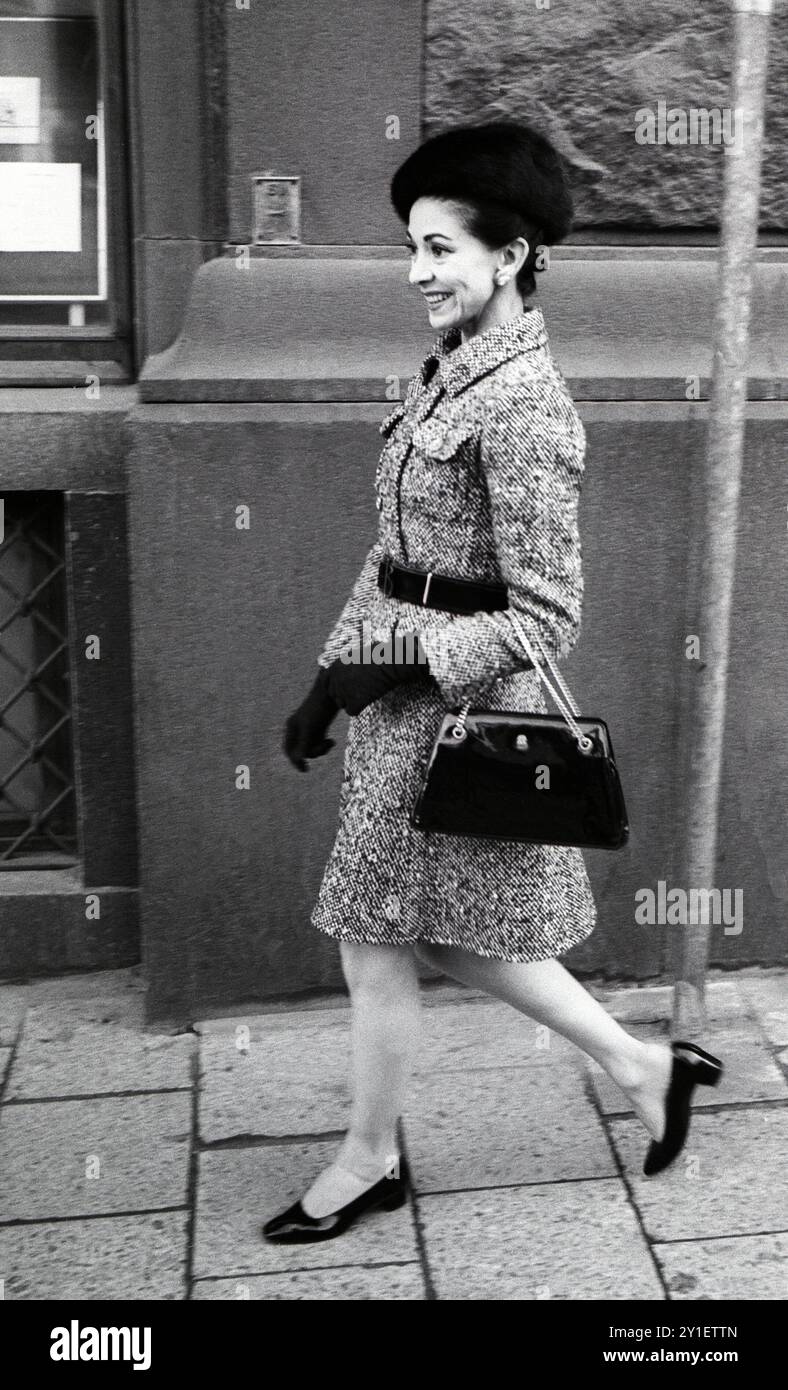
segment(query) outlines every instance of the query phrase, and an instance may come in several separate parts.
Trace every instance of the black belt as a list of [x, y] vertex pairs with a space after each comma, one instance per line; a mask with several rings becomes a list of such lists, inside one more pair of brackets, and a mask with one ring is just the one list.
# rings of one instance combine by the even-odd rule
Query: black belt
[[492, 612], [508, 607], [508, 590], [503, 583], [453, 578], [434, 572], [408, 568], [386, 555], [379, 566], [378, 584], [385, 595], [407, 602], [457, 613], [467, 614], [482, 610]]

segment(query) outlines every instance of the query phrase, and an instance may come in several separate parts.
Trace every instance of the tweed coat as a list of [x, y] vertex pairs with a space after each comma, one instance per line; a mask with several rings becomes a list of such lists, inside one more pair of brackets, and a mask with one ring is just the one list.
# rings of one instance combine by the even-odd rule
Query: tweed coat
[[458, 615], [385, 596], [376, 582], [383, 553], [414, 567], [456, 577], [502, 581], [529, 637], [537, 633], [556, 660], [571, 650], [579, 636], [583, 590], [578, 512], [586, 442], [582, 424], [551, 352], [541, 309], [535, 306], [462, 342], [458, 328], [440, 334], [400, 401], [379, 426], [384, 442], [375, 479], [379, 529], [350, 595], [317, 660], [326, 667], [353, 641], [384, 640], [395, 631], [418, 631], [436, 681], [399, 685], [349, 720], [339, 801], [339, 824], [311, 918], [313, 926], [338, 939], [381, 944], [448, 943], [487, 957], [526, 962], [556, 957], [590, 935], [597, 912], [580, 849], [424, 832], [407, 821], [443, 716], [467, 700], [490, 709], [547, 710], [541, 683], [505, 610]]

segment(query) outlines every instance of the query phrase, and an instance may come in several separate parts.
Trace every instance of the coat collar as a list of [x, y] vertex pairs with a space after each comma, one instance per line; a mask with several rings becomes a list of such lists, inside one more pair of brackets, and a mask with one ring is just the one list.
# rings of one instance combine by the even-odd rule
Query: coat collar
[[421, 382], [426, 385], [437, 370], [441, 384], [449, 395], [455, 395], [514, 356], [548, 344], [542, 309], [535, 306], [462, 342], [459, 328], [451, 328], [438, 335], [420, 368]]

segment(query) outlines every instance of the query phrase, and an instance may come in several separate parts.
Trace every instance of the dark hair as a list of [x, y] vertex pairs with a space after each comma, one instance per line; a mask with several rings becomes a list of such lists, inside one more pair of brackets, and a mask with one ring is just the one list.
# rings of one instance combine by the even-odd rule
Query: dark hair
[[560, 242], [571, 230], [574, 209], [563, 158], [547, 138], [533, 128], [512, 120], [502, 120], [454, 129], [435, 135], [420, 145], [395, 172], [390, 185], [390, 198], [400, 219], [407, 224], [413, 204], [423, 196], [455, 201], [464, 227], [493, 251], [522, 235], [529, 241], [529, 253], [517, 276], [517, 287], [525, 297], [534, 293], [536, 287], [534, 275], [538, 246]]

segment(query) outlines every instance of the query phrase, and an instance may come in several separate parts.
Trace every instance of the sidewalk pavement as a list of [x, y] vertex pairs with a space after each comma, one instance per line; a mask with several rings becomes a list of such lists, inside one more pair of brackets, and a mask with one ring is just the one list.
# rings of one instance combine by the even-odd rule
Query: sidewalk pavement
[[[0, 1292], [9, 1300], [94, 1299], [423, 1300], [784, 1299], [788, 1293], [788, 1207], [784, 1177], [788, 1137], [788, 970], [713, 972], [708, 989], [709, 1023], [702, 1042], [725, 1061], [727, 1071], [718, 1089], [699, 1087], [688, 1146], [672, 1168], [650, 1180], [640, 1172], [649, 1135], [626, 1107], [626, 1098], [585, 1054], [505, 1005], [458, 986], [423, 984], [423, 1042], [401, 1130], [416, 1190], [404, 1208], [368, 1214], [341, 1238], [309, 1246], [275, 1247], [260, 1239], [259, 1225], [296, 1199], [336, 1151], [348, 1119], [349, 1012], [344, 995], [296, 1009], [287, 1004], [202, 1022], [188, 1033], [169, 1034], [143, 1028], [143, 980], [137, 968], [0, 988]], [[645, 1038], [668, 1038], [671, 989], [591, 986], [592, 991], [630, 1032]]]

